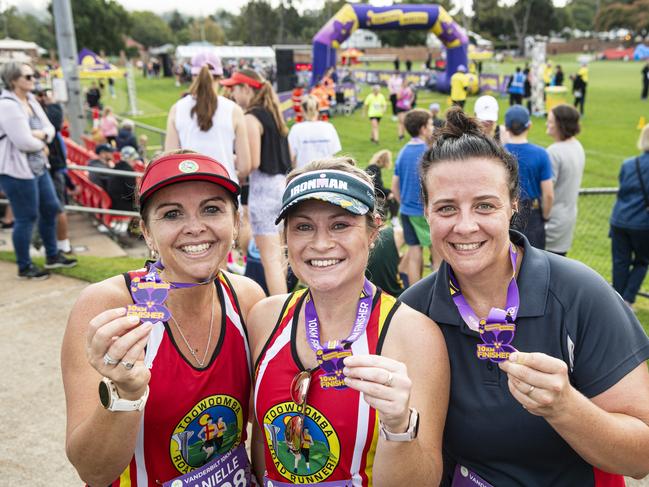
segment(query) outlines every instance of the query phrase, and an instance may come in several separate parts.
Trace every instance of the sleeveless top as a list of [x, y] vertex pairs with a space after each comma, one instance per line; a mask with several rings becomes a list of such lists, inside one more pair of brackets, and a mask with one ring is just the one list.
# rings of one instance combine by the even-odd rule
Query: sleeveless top
[[[250, 355], [246, 328], [240, 315], [240, 308], [232, 285], [221, 272], [214, 282], [222, 311], [221, 330], [217, 345], [205, 369], [197, 369], [179, 351], [178, 347], [185, 348], [185, 343], [176, 343], [170, 331], [168, 322], [154, 324], [145, 352], [145, 363], [151, 367], [150, 391], [139, 428], [134, 455], [128, 467], [111, 485], [115, 487], [156, 487], [197, 468], [244, 443], [246, 439], [251, 381]], [[146, 270], [124, 273], [127, 289], [135, 276], [145, 276]], [[215, 442], [213, 437], [223, 439]]]
[[212, 127], [207, 131], [202, 131], [199, 126], [196, 115], [191, 116], [191, 110], [196, 104], [196, 100], [192, 95], [187, 95], [176, 102], [175, 125], [179, 138], [181, 148], [193, 150], [211, 157], [222, 163], [227, 169], [231, 179], [238, 181], [234, 164], [234, 149], [235, 133], [233, 123], [233, 111], [236, 104], [232, 101], [219, 95], [217, 106], [212, 118]]
[[[299, 314], [308, 290], [300, 290], [290, 295], [284, 305], [274, 330], [265, 345], [255, 367], [255, 414], [264, 433], [266, 477], [273, 481], [300, 484], [351, 480], [353, 486], [372, 487], [372, 470], [378, 439], [379, 424], [377, 412], [364, 401], [359, 392], [349, 388], [341, 390], [323, 390], [320, 386], [321, 369], [313, 370], [308, 394], [301, 453], [290, 453], [285, 440], [285, 426], [291, 416], [297, 415], [298, 408], [291, 399], [290, 389], [293, 378], [304, 368], [299, 359], [295, 345]], [[377, 288], [373, 299], [372, 310], [366, 330], [351, 347], [354, 354], [380, 354], [392, 317], [400, 304], [396, 299]]]
[[263, 107], [256, 106], [249, 109], [247, 113], [252, 115], [258, 119], [263, 128], [263, 132], [261, 141], [260, 164], [258, 170], [269, 175], [286, 174], [291, 170], [291, 161], [287, 136], [281, 135], [273, 117], [271, 113]]

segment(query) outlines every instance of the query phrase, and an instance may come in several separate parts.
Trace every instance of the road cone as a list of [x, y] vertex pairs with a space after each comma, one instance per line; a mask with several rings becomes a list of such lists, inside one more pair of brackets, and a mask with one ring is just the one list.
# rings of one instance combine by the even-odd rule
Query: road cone
[[647, 123], [646, 120], [645, 116], [641, 116], [639, 120], [638, 124], [636, 128], [639, 130], [642, 130]]

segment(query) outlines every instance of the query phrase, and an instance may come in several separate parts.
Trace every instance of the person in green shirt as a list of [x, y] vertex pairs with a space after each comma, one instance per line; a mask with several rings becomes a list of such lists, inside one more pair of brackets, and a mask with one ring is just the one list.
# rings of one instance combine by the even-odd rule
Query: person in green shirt
[[364, 113], [369, 117], [371, 124], [371, 141], [377, 144], [379, 143], [379, 124], [382, 117], [386, 110], [387, 104], [385, 97], [380, 91], [380, 85], [373, 85], [371, 93], [364, 99]]

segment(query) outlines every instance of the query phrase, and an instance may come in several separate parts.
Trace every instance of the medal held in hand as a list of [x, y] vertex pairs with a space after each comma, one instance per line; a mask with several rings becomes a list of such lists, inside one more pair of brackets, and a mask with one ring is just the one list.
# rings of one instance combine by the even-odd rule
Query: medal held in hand
[[479, 319], [460, 291], [459, 285], [453, 274], [452, 269], [449, 270], [450, 276], [450, 281], [449, 285], [452, 298], [459, 312], [467, 326], [480, 334], [483, 343], [477, 344], [476, 349], [476, 356], [481, 360], [489, 360], [496, 363], [507, 360], [510, 354], [517, 351], [511, 344], [515, 334], [516, 327], [515, 323], [520, 303], [519, 293], [516, 281], [516, 247], [510, 243], [510, 258], [512, 263], [513, 273], [507, 290], [506, 303], [506, 310], [494, 307], [489, 312], [487, 318]]
[[164, 268], [163, 263], [159, 260], [155, 262], [147, 264], [147, 268], [148, 272], [142, 277], [134, 277], [131, 282], [130, 291], [135, 304], [127, 306], [127, 316], [135, 316], [139, 317], [142, 323], [148, 322], [152, 323], [157, 322], [165, 322], [172, 316], [165, 304], [170, 289], [179, 289], [193, 287], [200, 285], [212, 283], [211, 278], [201, 283], [191, 283], [169, 282], [165, 281], [161, 278], [160, 273]]
[[320, 378], [321, 389], [334, 389], [341, 390], [347, 388], [344, 382], [344, 358], [352, 355], [351, 346], [364, 332], [370, 317], [373, 294], [370, 282], [366, 278], [358, 304], [356, 318], [350, 335], [344, 340], [329, 341], [322, 345], [320, 339], [320, 326], [312, 295], [308, 295], [305, 305], [305, 322], [307, 341], [314, 352], [318, 363], [324, 374]]
[[480, 320], [479, 331], [483, 344], [478, 344], [476, 354], [479, 359], [484, 360], [489, 360], [496, 363], [504, 361], [508, 359], [510, 354], [517, 351], [510, 344], [514, 337], [516, 327], [511, 316], [504, 310], [497, 308], [492, 308], [489, 313], [487, 318]]
[[127, 316], [137, 316], [143, 323], [148, 322], [163, 322], [168, 320], [171, 315], [168, 309], [164, 304], [167, 298], [171, 284], [162, 280], [157, 272], [153, 271], [148, 273], [142, 277], [136, 277], [132, 279], [130, 287], [131, 294], [135, 303], [127, 306]]

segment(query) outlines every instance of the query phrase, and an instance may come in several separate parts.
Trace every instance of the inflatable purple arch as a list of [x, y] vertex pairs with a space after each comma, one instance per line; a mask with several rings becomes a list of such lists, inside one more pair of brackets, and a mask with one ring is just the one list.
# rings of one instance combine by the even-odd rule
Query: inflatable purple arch
[[449, 91], [450, 78], [457, 70], [458, 65], [467, 66], [468, 60], [467, 52], [468, 38], [465, 32], [453, 19], [442, 6], [430, 4], [417, 5], [401, 4], [385, 7], [375, 7], [365, 4], [347, 4], [336, 13], [320, 30], [313, 38], [313, 66], [312, 83], [319, 79], [329, 67], [336, 65], [336, 49], [359, 27], [373, 30], [406, 29], [429, 30], [439, 38], [447, 49], [447, 62], [446, 71], [437, 78], [437, 88], [441, 91]]

